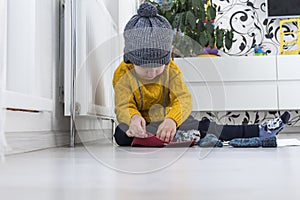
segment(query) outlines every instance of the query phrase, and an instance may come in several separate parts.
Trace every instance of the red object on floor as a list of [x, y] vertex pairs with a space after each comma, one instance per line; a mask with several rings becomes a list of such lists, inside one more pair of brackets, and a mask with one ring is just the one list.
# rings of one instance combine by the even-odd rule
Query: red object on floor
[[178, 142], [165, 142], [154, 135], [150, 133], [146, 133], [148, 134], [148, 137], [146, 138], [142, 138], [134, 137], [134, 138], [131, 145], [133, 147], [190, 147], [194, 145], [195, 143], [195, 141], [191, 140], [192, 141]]

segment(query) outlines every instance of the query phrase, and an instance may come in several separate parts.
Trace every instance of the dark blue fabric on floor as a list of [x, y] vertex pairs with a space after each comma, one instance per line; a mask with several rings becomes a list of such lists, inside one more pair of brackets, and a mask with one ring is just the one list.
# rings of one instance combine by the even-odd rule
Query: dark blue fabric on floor
[[198, 143], [197, 142], [198, 146], [203, 147], [223, 147], [223, 144], [215, 135], [211, 134], [207, 134], [204, 138], [200, 139]]
[[234, 147], [244, 148], [259, 147], [277, 147], [277, 140], [275, 136], [273, 137], [271, 137], [262, 139], [258, 137], [246, 138], [236, 138], [229, 141], [229, 145], [233, 146]]
[[234, 147], [260, 147], [262, 143], [259, 137], [253, 137], [251, 138], [239, 138], [231, 139], [233, 140], [229, 141], [229, 145], [233, 146]]
[[262, 140], [262, 147], [277, 147], [277, 140], [275, 136], [274, 137], [266, 138]]

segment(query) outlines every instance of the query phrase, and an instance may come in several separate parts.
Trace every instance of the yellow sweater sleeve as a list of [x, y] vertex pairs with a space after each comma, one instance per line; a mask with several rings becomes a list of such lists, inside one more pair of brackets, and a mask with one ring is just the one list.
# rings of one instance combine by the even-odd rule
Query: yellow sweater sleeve
[[178, 66], [173, 62], [171, 62], [169, 74], [169, 83], [170, 95], [170, 107], [171, 107], [167, 113], [166, 118], [170, 118], [174, 120], [176, 122], [177, 126], [177, 127], [181, 125], [183, 121], [187, 119], [190, 114], [192, 110], [192, 98], [190, 93], [185, 83], [182, 78], [182, 73]]
[[122, 67], [117, 68], [114, 74], [113, 82], [113, 86], [115, 94], [115, 112], [119, 123], [124, 123], [128, 125], [130, 124], [130, 120], [133, 115], [137, 114], [141, 115], [137, 108], [131, 88], [130, 82], [128, 74], [131, 71], [124, 69], [124, 63], [121, 63]]

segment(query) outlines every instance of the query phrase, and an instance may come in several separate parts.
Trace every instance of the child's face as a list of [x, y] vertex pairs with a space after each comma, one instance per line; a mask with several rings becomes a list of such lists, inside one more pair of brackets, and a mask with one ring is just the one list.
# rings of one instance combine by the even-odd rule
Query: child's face
[[143, 78], [147, 80], [152, 80], [163, 73], [165, 66], [166, 65], [158, 66], [160, 67], [151, 68], [143, 67], [135, 65], [134, 64], [134, 68], [137, 74], [141, 76]]

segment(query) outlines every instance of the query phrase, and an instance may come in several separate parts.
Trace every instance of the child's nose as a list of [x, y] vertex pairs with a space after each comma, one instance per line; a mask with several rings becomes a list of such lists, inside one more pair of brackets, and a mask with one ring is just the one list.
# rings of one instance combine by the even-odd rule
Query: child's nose
[[155, 74], [155, 70], [149, 70], [148, 72], [148, 76], [154, 76]]

